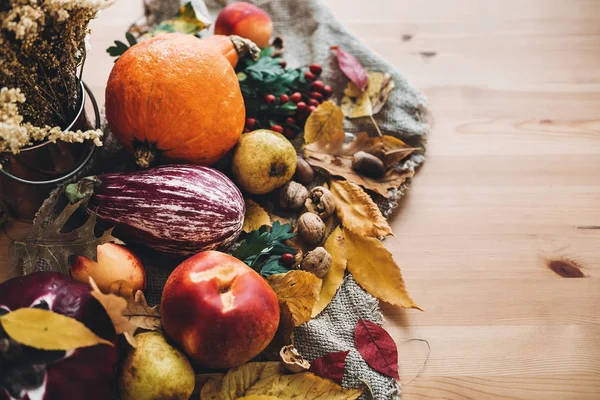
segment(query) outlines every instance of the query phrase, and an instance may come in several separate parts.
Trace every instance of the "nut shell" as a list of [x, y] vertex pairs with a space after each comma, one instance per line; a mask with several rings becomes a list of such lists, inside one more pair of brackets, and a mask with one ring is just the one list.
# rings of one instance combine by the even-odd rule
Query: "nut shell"
[[280, 203], [283, 208], [287, 208], [293, 210], [297, 210], [303, 207], [306, 201], [310, 194], [308, 190], [301, 184], [293, 181], [289, 181], [281, 188], [280, 193]]
[[314, 171], [310, 164], [302, 157], [297, 157], [297, 164], [294, 179], [299, 182], [305, 185], [309, 185], [314, 178]]
[[323, 278], [328, 272], [332, 264], [332, 258], [329, 252], [325, 248], [321, 247], [318, 247], [313, 250], [307, 253], [300, 265], [300, 269], [310, 272], [317, 276], [319, 278]]
[[325, 231], [326, 227], [322, 219], [318, 215], [308, 212], [301, 215], [298, 221], [297, 227], [299, 236], [306, 244], [313, 245], [317, 245], [321, 243], [325, 238]]
[[326, 188], [321, 186], [317, 186], [311, 190], [310, 196], [306, 201], [305, 205], [308, 211], [319, 215], [322, 219], [326, 219], [335, 213], [336, 209], [336, 203], [334, 195]]

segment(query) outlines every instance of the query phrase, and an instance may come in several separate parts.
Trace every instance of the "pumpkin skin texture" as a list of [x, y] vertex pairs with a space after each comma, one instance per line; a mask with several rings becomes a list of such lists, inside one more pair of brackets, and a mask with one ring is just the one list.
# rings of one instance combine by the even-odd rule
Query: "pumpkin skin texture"
[[216, 163], [236, 144], [244, 127], [245, 119], [245, 107], [237, 77], [230, 63], [217, 48], [207, 45], [194, 36], [177, 33], [169, 33], [146, 40], [130, 48], [116, 62], [109, 77], [106, 90], [106, 117], [110, 129], [127, 150], [133, 153], [139, 166], [148, 167], [158, 158], [177, 163], [190, 163], [207, 166]]

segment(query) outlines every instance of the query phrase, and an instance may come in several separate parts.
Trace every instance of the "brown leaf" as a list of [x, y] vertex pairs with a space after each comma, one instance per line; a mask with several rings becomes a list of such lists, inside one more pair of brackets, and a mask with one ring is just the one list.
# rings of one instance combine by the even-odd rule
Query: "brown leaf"
[[18, 343], [38, 349], [47, 350], [62, 350], [66, 351], [86, 347], [94, 346], [98, 344], [106, 344], [110, 346], [115, 346], [112, 342], [99, 337], [81, 322], [73, 318], [48, 310], [36, 308], [19, 308], [0, 317], [0, 325], [9, 337]]
[[130, 324], [134, 327], [132, 332], [130, 331], [131, 335], [139, 328], [146, 330], [162, 330], [161, 315], [157, 305], [152, 307], [148, 306], [144, 293], [140, 290], [136, 291], [133, 299], [129, 299], [126, 309], [123, 311], [123, 315], [128, 319]]
[[312, 399], [345, 400], [357, 399], [363, 392], [359, 389], [345, 389], [332, 381], [318, 377], [308, 372], [293, 374], [285, 374], [281, 362], [260, 362], [258, 363], [247, 363], [228, 371], [222, 380], [212, 379], [205, 384], [201, 391], [200, 400], [231, 400], [243, 398], [256, 399], [269, 399], [268, 395], [281, 400]]
[[344, 228], [358, 235], [378, 238], [392, 235], [392, 230], [378, 208], [369, 195], [358, 186], [348, 181], [332, 180], [330, 189], [336, 198], [337, 214], [341, 221]]
[[341, 108], [345, 116], [351, 119], [375, 115], [380, 111], [387, 100], [390, 94], [395, 87], [395, 84], [390, 74], [372, 71], [367, 71], [368, 79], [368, 86], [366, 91], [359, 90], [354, 83], [348, 82], [347, 86], [344, 92], [344, 96], [341, 101]]
[[324, 247], [332, 257], [332, 264], [327, 274], [323, 277], [323, 281], [318, 301], [313, 308], [312, 313], [313, 318], [319, 314], [331, 302], [343, 280], [347, 262], [347, 251], [344, 236], [342, 229], [338, 226], [326, 240]]
[[344, 140], [343, 121], [344, 117], [340, 108], [333, 101], [325, 101], [310, 114], [305, 124], [304, 133], [304, 138], [306, 145], [315, 142], [320, 142], [324, 148], [337, 148], [342, 145]]
[[246, 210], [243, 225], [243, 231], [247, 233], [259, 229], [262, 225], [271, 225], [271, 220], [268, 213], [257, 203], [250, 199], [245, 199]]
[[[125, 333], [130, 330], [129, 320], [123, 316], [123, 312], [127, 306], [127, 299], [111, 294], [105, 294], [101, 292], [92, 277], [90, 277], [89, 282], [92, 288], [91, 295], [99, 301], [106, 311], [110, 318], [113, 324], [117, 334]], [[137, 346], [132, 336], [124, 335], [133, 348]]]
[[284, 274], [278, 274], [269, 276], [267, 280], [277, 295], [280, 301], [288, 306], [291, 312], [294, 326], [299, 326], [311, 319], [312, 310], [318, 298], [321, 287], [322, 281], [314, 275], [308, 272], [299, 270], [295, 270]]
[[393, 259], [391, 254], [385, 247], [381, 241], [375, 238], [358, 236], [348, 230], [344, 229], [345, 238], [348, 251], [348, 269], [357, 283], [372, 295], [385, 302], [405, 308], [413, 308], [421, 310], [414, 302], [407, 291], [400, 269]]
[[280, 319], [277, 331], [271, 342], [261, 354], [266, 360], [274, 361], [278, 361], [280, 358], [279, 354], [282, 347], [293, 344], [294, 322], [292, 314], [286, 303], [280, 303]]

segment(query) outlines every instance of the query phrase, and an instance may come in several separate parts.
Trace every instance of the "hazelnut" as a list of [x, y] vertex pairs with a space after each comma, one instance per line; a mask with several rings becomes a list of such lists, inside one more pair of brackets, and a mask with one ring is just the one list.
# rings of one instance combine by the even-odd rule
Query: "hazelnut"
[[293, 181], [289, 181], [281, 188], [280, 193], [280, 203], [283, 208], [289, 208], [287, 209], [297, 210], [303, 207], [307, 198], [309, 197], [309, 191], [302, 185], [298, 183]]
[[352, 168], [359, 173], [366, 176], [373, 178], [379, 178], [384, 175], [385, 171], [385, 165], [380, 159], [373, 155], [363, 151], [359, 151], [354, 154], [352, 162]]
[[317, 276], [319, 278], [323, 278], [328, 272], [331, 266], [332, 262], [332, 258], [329, 252], [324, 248], [322, 247], [318, 247], [313, 250], [307, 253], [300, 265], [300, 269], [310, 272]]
[[310, 363], [302, 357], [302, 355], [297, 351], [293, 345], [288, 345], [283, 347], [280, 351], [280, 356], [285, 368], [292, 373], [306, 372], [310, 367]]
[[336, 209], [336, 204], [334, 195], [326, 188], [321, 186], [317, 186], [311, 190], [310, 197], [306, 200], [305, 205], [308, 211], [319, 215], [322, 219], [326, 219], [333, 215]]
[[299, 236], [306, 244], [313, 245], [318, 245], [324, 240], [326, 232], [325, 231], [326, 228], [324, 223], [321, 218], [317, 215], [309, 212], [303, 214], [299, 217], [297, 227]]
[[303, 184], [307, 185], [311, 183], [314, 177], [314, 171], [310, 164], [303, 158], [298, 156], [297, 159], [296, 171], [294, 177], [294, 179]]

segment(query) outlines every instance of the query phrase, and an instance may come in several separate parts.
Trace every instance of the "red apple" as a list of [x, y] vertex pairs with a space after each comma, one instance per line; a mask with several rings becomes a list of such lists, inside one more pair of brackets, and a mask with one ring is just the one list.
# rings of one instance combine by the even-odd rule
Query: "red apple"
[[272, 20], [268, 14], [256, 6], [252, 4], [244, 2], [236, 2], [225, 7], [219, 14], [215, 23], [214, 34], [225, 35], [237, 35], [252, 41], [261, 48], [268, 46], [273, 28]]
[[102, 292], [108, 292], [111, 283], [118, 281], [124, 281], [135, 291], [140, 290], [144, 290], [146, 285], [146, 274], [142, 263], [138, 257], [127, 248], [113, 243], [106, 243], [97, 247], [97, 262], [85, 256], [75, 256], [71, 264], [71, 276], [76, 280], [87, 283], [89, 282], [89, 277], [92, 277]]
[[169, 277], [165, 285], [161, 302], [162, 321], [166, 334], [180, 346], [188, 356], [208, 368], [228, 368], [242, 364], [257, 356], [272, 340], [278, 327], [280, 312], [277, 296], [265, 280], [256, 272], [239, 260], [229, 255], [215, 251], [204, 251], [186, 260], [175, 269]]

